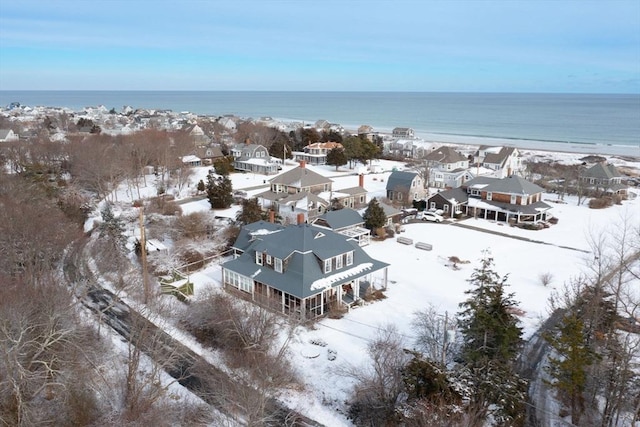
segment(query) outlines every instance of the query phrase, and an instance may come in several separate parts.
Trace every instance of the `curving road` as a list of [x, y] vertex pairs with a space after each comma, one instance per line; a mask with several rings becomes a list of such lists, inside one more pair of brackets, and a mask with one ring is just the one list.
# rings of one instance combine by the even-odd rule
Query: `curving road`
[[[84, 252], [87, 239], [75, 243], [65, 256], [64, 265], [64, 272], [69, 284], [74, 286], [78, 298], [85, 307], [100, 316], [100, 320], [119, 334], [129, 342], [136, 345], [182, 385], [220, 412], [235, 420], [246, 420], [246, 410], [231, 400], [233, 395], [223, 391], [242, 389], [241, 393], [246, 396], [256, 394], [256, 402], [258, 398], [256, 389], [233, 380], [225, 373], [185, 346], [127, 305], [114, 294], [98, 285], [87, 267]], [[271, 399], [267, 404], [267, 417], [261, 421], [268, 426], [303, 426], [322, 427], [323, 425], [284, 406], [275, 399]]]

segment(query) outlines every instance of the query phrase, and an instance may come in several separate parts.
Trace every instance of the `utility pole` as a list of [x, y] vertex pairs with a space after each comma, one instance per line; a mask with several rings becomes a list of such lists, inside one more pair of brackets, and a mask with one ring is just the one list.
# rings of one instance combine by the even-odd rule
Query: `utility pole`
[[143, 211], [144, 207], [142, 205], [140, 208], [139, 222], [140, 220], [140, 232], [141, 258], [143, 274], [144, 303], [147, 304], [149, 299], [149, 284], [147, 267], [146, 248], [146, 240], [144, 224], [144, 216]]

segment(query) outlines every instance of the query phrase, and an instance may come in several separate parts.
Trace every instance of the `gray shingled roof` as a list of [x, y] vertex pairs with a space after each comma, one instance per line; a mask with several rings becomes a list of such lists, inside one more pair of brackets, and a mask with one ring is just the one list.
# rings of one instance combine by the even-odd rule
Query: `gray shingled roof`
[[528, 194], [526, 195], [536, 194], [544, 191], [544, 189], [516, 175], [512, 175], [501, 179], [490, 177], [480, 176], [468, 181], [462, 185], [465, 187], [478, 187], [482, 190], [487, 191], [506, 194]]
[[[267, 235], [255, 240], [245, 253], [238, 258], [224, 263], [224, 268], [238, 273], [300, 298], [305, 298], [323, 292], [319, 284], [333, 286], [341, 284], [385, 268], [388, 264], [376, 260], [368, 256], [356, 242], [330, 230], [306, 224], [289, 226], [279, 232]], [[353, 265], [343, 267], [325, 274], [323, 270], [323, 260], [349, 251], [354, 251]], [[286, 260], [286, 270], [280, 274], [268, 266], [261, 266], [255, 263], [255, 251], [264, 251], [273, 256]]]
[[280, 184], [301, 188], [334, 182], [332, 180], [312, 170], [308, 165], [304, 167], [297, 167], [281, 174], [275, 177], [270, 180], [271, 183]]
[[594, 165], [585, 171], [584, 170], [583, 177], [602, 179], [609, 180], [613, 178], [622, 177], [622, 176], [614, 165], [601, 162]]
[[263, 235], [281, 230], [285, 228], [283, 225], [267, 222], [262, 220], [243, 226], [232, 247], [242, 251], [245, 251], [251, 244], [254, 239]]
[[512, 174], [511, 176], [500, 179], [490, 184], [485, 190], [498, 193], [515, 194], [526, 194], [528, 195], [535, 194], [545, 191], [541, 187], [526, 180], [521, 177]]
[[356, 211], [352, 209], [346, 208], [327, 212], [318, 218], [323, 219], [328, 225], [328, 226], [334, 230], [339, 230], [348, 227], [352, 226], [356, 226], [364, 223], [362, 216]]
[[468, 199], [468, 194], [463, 188], [459, 187], [457, 188], [453, 188], [446, 190], [442, 191], [431, 196], [427, 201], [433, 197], [439, 196], [450, 202], [453, 200], [457, 204], [466, 203]]
[[386, 186], [386, 190], [391, 190], [393, 191], [401, 187], [408, 189], [411, 189], [411, 184], [414, 178], [418, 175], [416, 172], [400, 171], [393, 171], [389, 177]]
[[502, 147], [498, 153], [487, 153], [482, 163], [496, 164], [503, 165], [509, 156], [514, 152], [515, 148], [513, 147]]
[[447, 146], [442, 146], [437, 149], [429, 153], [425, 158], [426, 160], [445, 164], [450, 163], [455, 163], [467, 160], [467, 158], [461, 154], [451, 147]]
[[400, 215], [402, 212], [394, 207], [385, 203], [379, 201], [379, 205], [383, 210], [387, 218], [388, 217], [394, 216], [396, 215]]

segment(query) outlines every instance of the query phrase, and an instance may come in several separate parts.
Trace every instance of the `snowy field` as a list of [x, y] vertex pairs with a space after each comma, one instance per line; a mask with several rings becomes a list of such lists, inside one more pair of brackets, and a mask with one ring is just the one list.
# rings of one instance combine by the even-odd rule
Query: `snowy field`
[[[604, 210], [593, 210], [583, 205], [578, 207], [575, 198], [567, 197], [564, 204], [553, 203], [552, 214], [560, 220], [557, 225], [538, 231], [522, 230], [486, 220], [469, 218], [458, 222], [405, 224], [402, 236], [434, 245], [432, 252], [397, 243], [394, 238], [372, 243], [363, 249], [374, 258], [390, 264], [387, 298], [352, 310], [340, 319], [323, 319], [310, 328], [299, 327], [290, 348], [290, 358], [304, 384], [304, 389], [286, 393], [286, 400], [291, 407], [330, 426], [351, 426], [346, 416], [336, 409], [341, 408], [350, 395], [354, 383], [341, 372], [346, 367], [363, 365], [367, 359], [366, 347], [382, 326], [395, 325], [407, 348], [413, 347], [414, 335], [411, 325], [415, 312], [433, 305], [442, 315], [455, 316], [469, 286], [468, 281], [484, 250], [489, 250], [495, 262], [495, 269], [501, 276], [508, 275], [508, 291], [513, 292], [523, 312], [521, 320], [527, 338], [548, 314], [548, 299], [551, 293], [585, 270], [594, 257], [590, 252], [589, 238], [600, 233], [612, 233], [623, 217], [627, 217], [634, 226], [640, 226], [640, 198], [633, 193], [629, 200]], [[393, 168], [404, 169], [403, 163], [379, 161], [385, 172], [365, 175], [365, 187], [372, 197], [384, 197], [387, 178]], [[334, 179], [333, 190], [357, 186], [359, 169], [319, 167], [312, 169]], [[221, 286], [220, 266], [215, 264], [189, 276], [195, 287], [196, 297], [210, 288]], [[245, 189], [250, 196], [266, 190], [269, 177], [247, 173], [231, 175], [234, 189]], [[189, 188], [176, 198], [191, 197], [199, 179], [205, 179], [208, 168], [197, 168]], [[183, 213], [210, 210], [209, 202], [205, 199], [182, 204]], [[216, 215], [234, 218], [238, 205], [226, 210], [215, 210]], [[452, 256], [468, 262], [453, 268], [447, 260]], [[539, 276], [546, 273], [552, 274], [551, 284], [543, 285]], [[565, 153], [563, 161], [576, 161], [582, 155]], [[310, 340], [320, 340], [326, 343], [326, 348], [310, 344]], [[546, 194], [542, 197], [550, 203], [556, 200], [556, 195]], [[535, 240], [527, 241], [497, 234], [493, 232]], [[333, 362], [327, 358], [329, 350], [337, 356]], [[292, 161], [284, 169], [297, 167]], [[464, 228], [466, 224], [475, 229]]]

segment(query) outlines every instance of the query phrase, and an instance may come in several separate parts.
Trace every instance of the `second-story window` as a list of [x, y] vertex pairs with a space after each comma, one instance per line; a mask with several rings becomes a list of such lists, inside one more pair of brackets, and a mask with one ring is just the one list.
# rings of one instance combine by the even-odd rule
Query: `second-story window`
[[347, 252], [346, 257], [346, 265], [349, 266], [353, 264], [353, 251], [349, 251], [351, 252]]
[[282, 259], [278, 258], [274, 258], [274, 270], [277, 272], [282, 273]]
[[340, 255], [336, 257], [336, 269], [339, 269], [343, 267], [343, 257], [344, 256]]
[[272, 259], [271, 255], [267, 254], [266, 257], [266, 261], [267, 265], [271, 265], [272, 263]]
[[492, 192], [487, 192], [486, 200], [491, 201], [492, 199]]
[[324, 260], [324, 273], [328, 273], [331, 272], [331, 258]]
[[263, 265], [262, 253], [257, 251], [256, 254], [256, 264], [261, 265]]

